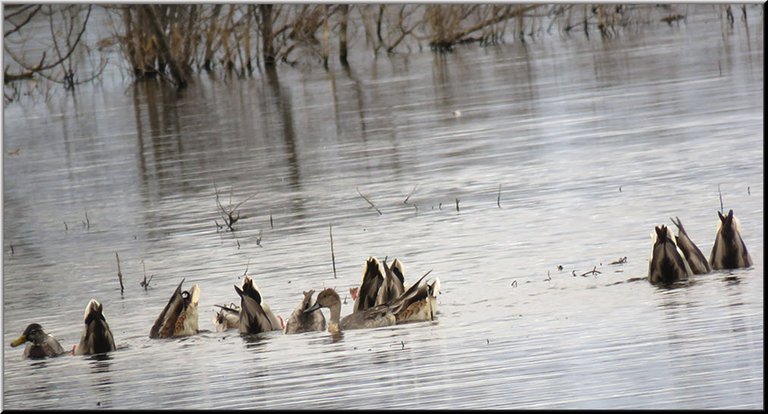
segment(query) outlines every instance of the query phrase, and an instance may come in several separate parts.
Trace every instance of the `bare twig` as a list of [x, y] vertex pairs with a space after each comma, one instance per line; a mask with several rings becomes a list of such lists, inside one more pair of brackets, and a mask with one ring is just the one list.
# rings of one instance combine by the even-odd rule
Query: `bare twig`
[[500, 204], [501, 190], [501, 184], [499, 184], [499, 186], [497, 198], [497, 205], [500, 209], [501, 208]]
[[721, 194], [720, 184], [718, 184], [718, 189], [720, 204], [720, 212], [722, 213], [724, 212], [723, 205], [722, 192]]
[[337, 277], [336, 270], [335, 261], [335, 257], [333, 244], [332, 229], [332, 224], [329, 223], [329, 230], [331, 249], [332, 261], [334, 276], [335, 279]]
[[262, 235], [262, 231], [260, 228], [259, 233], [259, 235], [258, 235], [256, 240], [257, 246], [262, 247], [261, 245]]
[[144, 273], [143, 281], [141, 283], [140, 281], [140, 286], [144, 288], [146, 292], [153, 277], [151, 274], [149, 280], [147, 280], [147, 276], [146, 271], [144, 260], [142, 260], [142, 264]]
[[456, 211], [458, 212], [460, 211], [459, 204], [460, 200], [461, 199], [457, 198], [455, 200], [456, 207]]
[[122, 274], [120, 269], [120, 265], [119, 256], [117, 252], [115, 252], [117, 263], [118, 271], [117, 275], [118, 275], [121, 291], [121, 295], [122, 295], [124, 291], [124, 287], [122, 278]]
[[382, 212], [367, 198], [361, 193], [357, 187], [356, 188], [356, 189], [359, 195], [373, 208], [377, 211], [379, 215], [382, 215]]
[[407, 204], [409, 199], [413, 194], [417, 188], [418, 184], [416, 185], [414, 185], [413, 189], [411, 191], [407, 196], [403, 202], [405, 204]]
[[593, 270], [585, 272], [586, 273], [581, 274], [582, 277], [586, 277], [586, 275], [591, 274], [598, 275], [596, 274], [601, 274], [601, 272], [596, 270], [596, 265], [595, 267], [594, 265]]

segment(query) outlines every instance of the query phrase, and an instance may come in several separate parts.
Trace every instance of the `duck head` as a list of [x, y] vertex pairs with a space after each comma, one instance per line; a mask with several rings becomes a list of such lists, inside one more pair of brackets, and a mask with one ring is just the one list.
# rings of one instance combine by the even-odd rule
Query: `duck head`
[[96, 299], [92, 299], [86, 307], [84, 315], [84, 327], [79, 344], [76, 349], [76, 355], [81, 355], [98, 354], [113, 351], [116, 349], [112, 333], [103, 313], [103, 306]]
[[340, 298], [338, 294], [334, 289], [330, 288], [326, 288], [318, 294], [315, 303], [311, 306], [305, 309], [304, 313], [312, 312], [324, 307], [330, 309], [338, 307], [340, 311]]
[[30, 342], [34, 344], [39, 345], [45, 341], [47, 334], [43, 331], [42, 326], [36, 323], [33, 323], [28, 325], [22, 334], [10, 344], [12, 347], [16, 347], [25, 343], [26, 342]]
[[200, 294], [200, 287], [196, 284], [186, 291], [182, 291], [182, 285], [184, 280], [183, 278], [172, 295], [167, 304], [156, 320], [150, 332], [150, 338], [167, 338], [171, 337], [192, 335], [198, 333], [198, 305]]

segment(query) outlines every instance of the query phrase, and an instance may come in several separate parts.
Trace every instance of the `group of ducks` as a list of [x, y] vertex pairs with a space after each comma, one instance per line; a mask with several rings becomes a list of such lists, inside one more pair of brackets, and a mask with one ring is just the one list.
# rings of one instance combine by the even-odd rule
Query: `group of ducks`
[[[344, 330], [381, 327], [409, 322], [434, 320], [437, 309], [437, 296], [440, 290], [439, 278], [424, 282], [428, 272], [406, 290], [403, 264], [396, 258], [390, 265], [370, 256], [366, 261], [360, 286], [349, 290], [354, 301], [353, 312], [341, 319], [341, 300], [338, 293], [332, 288], [323, 289], [312, 304], [314, 290], [304, 291], [302, 300], [286, 322], [272, 312], [252, 278], [244, 275], [242, 286], [234, 286], [241, 300], [239, 307], [233, 304], [229, 306], [215, 305], [220, 309], [212, 320], [218, 332], [236, 328], [242, 334], [249, 335], [281, 330], [288, 334], [327, 330], [335, 335]], [[714, 244], [708, 261], [688, 236], [679, 218], [671, 220], [679, 230], [677, 238], [666, 225], [657, 226], [652, 234], [653, 244], [648, 276], [650, 283], [668, 285], [687, 280], [694, 274], [704, 274], [715, 270], [751, 267], [752, 260], [743, 241], [739, 222], [730, 210], [726, 216], [718, 211], [719, 220]], [[198, 305], [201, 288], [196, 284], [186, 291], [182, 291], [183, 278], [150, 330], [149, 338], [168, 338], [198, 334]], [[79, 344], [71, 351], [75, 355], [100, 354], [116, 350], [114, 339], [103, 312], [103, 306], [93, 298], [86, 307], [83, 330]], [[60, 355], [66, 352], [54, 337], [44, 332], [39, 324], [31, 323], [20, 337], [10, 344], [14, 347], [29, 342], [23, 353], [23, 358], [42, 358]], [[330, 309], [330, 322], [326, 320], [320, 308]]]
[[[341, 300], [338, 293], [332, 288], [323, 289], [312, 304], [313, 289], [303, 293], [303, 300], [286, 321], [272, 312], [252, 278], [244, 274], [242, 286], [234, 286], [241, 300], [239, 307], [233, 304], [229, 306], [214, 305], [220, 309], [212, 319], [218, 332], [236, 328], [242, 334], [249, 335], [281, 330], [288, 334], [327, 330], [334, 335], [344, 330], [381, 327], [409, 322], [428, 321], [434, 320], [438, 309], [437, 299], [440, 289], [440, 282], [438, 277], [425, 282], [428, 272], [406, 290], [403, 264], [397, 258], [388, 266], [386, 257], [382, 263], [376, 257], [370, 257], [366, 260], [361, 285], [349, 290], [354, 302], [352, 313], [341, 319]], [[183, 278], [150, 329], [149, 338], [170, 338], [198, 334], [198, 305], [201, 288], [196, 284], [186, 291], [182, 290]], [[100, 354], [116, 350], [114, 339], [103, 313], [103, 306], [93, 298], [86, 307], [84, 318], [84, 326], [79, 344], [70, 352], [74, 355]], [[53, 336], [44, 332], [40, 324], [34, 323], [26, 327], [22, 335], [11, 343], [12, 348], [28, 342], [23, 354], [23, 358], [41, 358], [57, 356], [67, 352]], [[329, 308], [331, 321], [326, 320], [320, 308]]]
[[741, 236], [741, 228], [738, 219], [734, 217], [733, 210], [729, 210], [728, 214], [724, 215], [718, 210], [719, 220], [714, 243], [708, 261], [697, 246], [693, 242], [687, 234], [680, 220], [671, 219], [678, 229], [678, 236], [674, 237], [671, 229], [664, 225], [654, 227], [655, 231], [652, 235], [653, 242], [652, 255], [649, 262], [649, 270], [648, 277], [651, 284], [668, 285], [688, 280], [692, 275], [705, 274], [714, 270], [743, 268], [752, 266], [752, 259]]

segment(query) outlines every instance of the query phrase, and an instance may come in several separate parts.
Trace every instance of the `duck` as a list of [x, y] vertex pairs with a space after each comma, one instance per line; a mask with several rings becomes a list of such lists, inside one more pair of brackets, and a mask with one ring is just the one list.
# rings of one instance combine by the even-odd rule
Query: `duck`
[[199, 333], [198, 324], [198, 305], [200, 294], [200, 288], [196, 283], [187, 291], [182, 291], [182, 285], [186, 279], [182, 279], [166, 305], [155, 321], [151, 329], [149, 337], [154, 339], [159, 338], [166, 338], [187, 336]]
[[283, 329], [283, 325], [274, 314], [271, 310], [268, 304], [264, 302], [261, 294], [253, 279], [246, 275], [244, 275], [242, 288], [235, 285], [235, 289], [241, 299], [239, 322], [239, 330], [241, 334], [255, 334], [270, 331]]
[[741, 233], [741, 226], [739, 220], [734, 216], [732, 208], [725, 217], [719, 210], [718, 213], [719, 219], [716, 234], [715, 241], [710, 254], [710, 262], [712, 269], [718, 270], [727, 269], [744, 268], [752, 266], [752, 259], [742, 238]]
[[285, 334], [292, 334], [316, 331], [325, 331], [327, 326], [325, 318], [322, 312], [316, 312], [304, 313], [305, 310], [312, 306], [312, 297], [315, 290], [303, 291], [303, 299], [287, 320], [285, 328]]
[[114, 351], [116, 348], [112, 332], [105, 318], [103, 311], [103, 305], [95, 299], [91, 299], [85, 309], [84, 318], [84, 326], [79, 343], [76, 347], [75, 355], [84, 355], [99, 354]]
[[380, 288], [384, 282], [384, 276], [385, 272], [377, 258], [370, 256], [366, 260], [361, 283], [358, 289], [354, 293], [351, 289], [350, 292], [354, 298], [353, 313], [363, 311], [377, 305], [377, 301]]
[[25, 348], [22, 355], [23, 358], [39, 359], [49, 357], [54, 357], [65, 353], [66, 352], [58, 341], [51, 335], [45, 332], [40, 324], [33, 323], [28, 325], [22, 334], [16, 339], [9, 344], [14, 348], [26, 342], [31, 342]]
[[381, 327], [395, 325], [396, 323], [396, 317], [389, 304], [377, 305], [360, 311], [356, 311], [342, 319], [340, 316], [341, 312], [341, 301], [337, 292], [332, 288], [326, 288], [319, 293], [314, 304], [302, 312], [309, 313], [317, 311], [321, 308], [328, 308], [330, 311], [330, 320], [328, 323], [328, 331], [333, 334], [339, 334], [342, 330], [346, 330]]
[[712, 269], [708, 261], [697, 246], [694, 243], [687, 234], [679, 218], [676, 215], [675, 219], [669, 218], [678, 229], [678, 235], [675, 239], [677, 245], [683, 253], [694, 275], [710, 273]]
[[213, 322], [217, 332], [223, 332], [230, 329], [239, 329], [240, 307], [232, 303], [228, 306], [218, 305], [213, 305], [221, 309], [213, 316]]
[[674, 283], [688, 280], [692, 274], [690, 267], [684, 255], [678, 247], [672, 232], [666, 225], [655, 226], [655, 231], [651, 235], [653, 240], [652, 255], [649, 261], [649, 268], [648, 275], [650, 283], [655, 284], [670, 285]]
[[393, 261], [391, 266], [388, 266], [385, 258], [381, 267], [384, 269], [384, 275], [383, 280], [376, 297], [375, 305], [385, 304], [390, 303], [404, 293], [404, 271], [402, 263], [396, 258]]
[[440, 279], [436, 278], [428, 282], [422, 283], [425, 278], [431, 271], [430, 271], [415, 283], [394, 302], [394, 313], [396, 317], [396, 324], [411, 322], [430, 321], [434, 320], [438, 309], [437, 295], [440, 293]]

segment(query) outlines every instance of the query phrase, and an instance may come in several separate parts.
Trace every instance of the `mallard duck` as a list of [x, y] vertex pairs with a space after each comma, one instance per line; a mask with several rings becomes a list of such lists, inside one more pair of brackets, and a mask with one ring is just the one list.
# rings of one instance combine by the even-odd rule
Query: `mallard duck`
[[689, 237], [678, 217], [675, 219], [669, 218], [678, 229], [678, 235], [676, 238], [676, 244], [683, 253], [690, 267], [693, 274], [705, 274], [711, 272], [711, 268], [706, 258]]
[[328, 331], [334, 334], [338, 333], [342, 330], [346, 330], [368, 328], [373, 328], [394, 325], [396, 322], [396, 318], [391, 308], [388, 304], [374, 306], [364, 310], [355, 312], [340, 319], [341, 307], [341, 301], [337, 292], [331, 288], [326, 288], [318, 294], [314, 305], [303, 311], [306, 313], [314, 312], [324, 307], [330, 309], [330, 320], [328, 324]]
[[652, 235], [653, 244], [652, 251], [652, 256], [649, 262], [649, 281], [653, 284], [661, 284], [668, 285], [675, 282], [687, 280], [692, 274], [690, 267], [684, 255], [677, 246], [671, 230], [664, 225], [655, 227], [655, 231]]
[[371, 256], [366, 261], [361, 283], [360, 287], [353, 295], [354, 298], [356, 294], [355, 301], [353, 307], [353, 313], [365, 310], [376, 305], [378, 295], [380, 288], [384, 282], [384, 276], [385, 272], [377, 258]]
[[398, 259], [394, 259], [392, 265], [388, 266], [385, 258], [383, 263], [384, 275], [383, 281], [379, 289], [376, 299], [375, 305], [385, 304], [390, 303], [404, 293], [404, 271], [402, 263]]
[[95, 299], [91, 299], [86, 307], [84, 315], [84, 326], [80, 341], [76, 348], [75, 355], [82, 355], [99, 354], [114, 351], [116, 348], [112, 333], [103, 313], [103, 306]]
[[222, 332], [231, 329], [239, 329], [240, 308], [236, 305], [232, 303], [229, 306], [213, 305], [221, 309], [213, 316], [213, 322], [217, 332]]
[[52, 336], [44, 332], [41, 325], [33, 323], [28, 325], [20, 337], [10, 343], [11, 347], [16, 347], [26, 342], [31, 342], [25, 348], [22, 354], [23, 358], [37, 358], [54, 357], [62, 354], [66, 352], [57, 340]]
[[198, 305], [200, 293], [200, 289], [197, 284], [193, 285], [188, 291], [182, 291], [182, 285], [185, 279], [182, 279], [166, 305], [156, 320], [150, 331], [149, 338], [166, 338], [193, 335], [198, 333]]
[[717, 270], [726, 269], [743, 268], [752, 266], [752, 259], [740, 234], [741, 230], [740, 222], [733, 216], [733, 210], [729, 210], [728, 216], [724, 216], [718, 211], [719, 220], [715, 240], [710, 257], [710, 263], [713, 269]]
[[305, 313], [304, 311], [312, 306], [311, 302], [314, 290], [304, 291], [302, 301], [287, 320], [285, 328], [285, 334], [291, 334], [315, 331], [324, 331], [326, 328], [326, 321], [322, 312], [315, 312]]
[[246, 275], [243, 280], [243, 284], [242, 289], [235, 285], [235, 289], [241, 299], [239, 326], [240, 334], [255, 334], [263, 332], [283, 329], [282, 324], [270, 309], [269, 305], [264, 302], [262, 296], [253, 280]]

